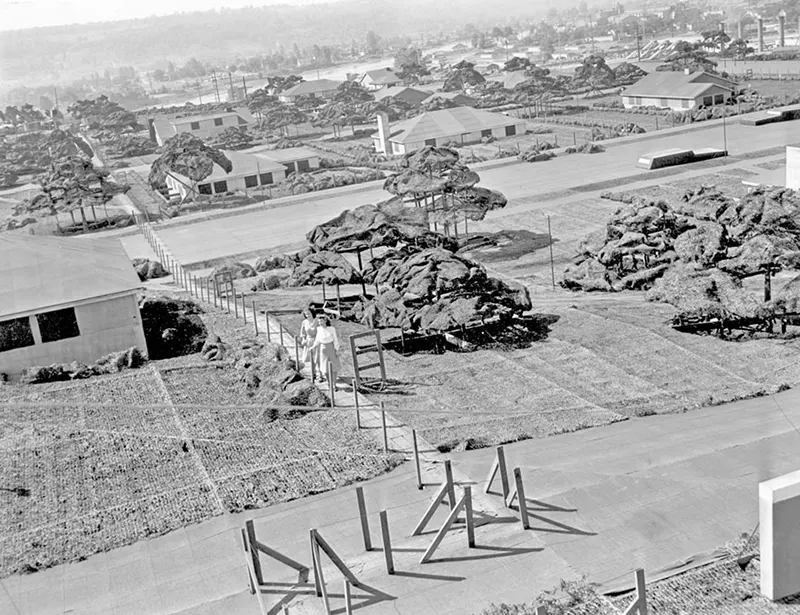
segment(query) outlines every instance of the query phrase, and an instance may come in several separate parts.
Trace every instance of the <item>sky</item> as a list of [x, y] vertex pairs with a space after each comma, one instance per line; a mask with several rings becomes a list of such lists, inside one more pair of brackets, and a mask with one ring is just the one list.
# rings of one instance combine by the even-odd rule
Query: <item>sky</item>
[[153, 15], [165, 15], [179, 12], [202, 11], [223, 8], [236, 8], [274, 4], [311, 5], [331, 0], [0, 0], [0, 30], [13, 30], [37, 27], [141, 18]]

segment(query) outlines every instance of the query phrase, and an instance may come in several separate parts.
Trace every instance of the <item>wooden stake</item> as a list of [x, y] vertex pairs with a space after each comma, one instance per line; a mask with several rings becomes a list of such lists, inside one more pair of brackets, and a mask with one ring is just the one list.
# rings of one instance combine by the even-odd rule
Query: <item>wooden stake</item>
[[451, 510], [454, 508], [456, 502], [454, 484], [452, 474], [452, 469], [451, 460], [445, 460], [444, 464], [445, 472], [445, 483], [447, 490], [448, 503]]
[[344, 584], [345, 612], [345, 615], [352, 615], [353, 612], [352, 607], [351, 584], [346, 578], [343, 582]]
[[234, 306], [235, 318], [238, 318], [238, 309], [237, 294], [234, 288], [233, 296], [234, 302]]
[[309, 530], [310, 540], [310, 545], [314, 578], [315, 592], [318, 597], [322, 596], [322, 591], [320, 579], [321, 575], [319, 556], [319, 549], [316, 540], [316, 530], [314, 529]]
[[245, 324], [247, 323], [246, 306], [246, 302], [245, 295], [246, 294], [242, 293], [242, 302], [241, 300], [243, 319]]
[[259, 334], [257, 320], [257, 314], [255, 302], [253, 299], [252, 304], [253, 316], [255, 333], [256, 337]]
[[245, 524], [246, 532], [250, 549], [250, 555], [252, 559], [253, 567], [255, 574], [255, 581], [259, 586], [263, 584], [263, 577], [260, 560], [255, 546], [257, 541], [256, 538], [253, 520], [247, 520]]
[[515, 487], [513, 493], [509, 496], [510, 498], [507, 502], [507, 506], [510, 506], [515, 496], [517, 497], [519, 507], [520, 519], [524, 530], [530, 529], [530, 524], [529, 522], [523, 482], [520, 468], [514, 468], [513, 472], [515, 481]]
[[394, 569], [392, 551], [389, 528], [388, 521], [387, 510], [380, 511], [380, 519], [384, 557], [387, 571], [387, 574], [392, 575], [394, 574]]
[[226, 291], [226, 298], [227, 314], [230, 314], [230, 293]]
[[466, 500], [466, 496], [463, 496], [450, 512], [447, 518], [444, 522], [426, 551], [425, 552], [420, 560], [420, 564], [427, 563], [431, 558], [433, 554], [440, 544], [446, 533], [455, 521], [465, 504]]
[[331, 407], [335, 407], [335, 387], [333, 379], [333, 372], [332, 365], [328, 362], [328, 368], [327, 373], [329, 389]]
[[356, 487], [356, 493], [358, 506], [361, 526], [365, 551], [371, 551], [372, 547], [366, 506], [362, 487]]
[[270, 341], [271, 343], [270, 321], [269, 323], [269, 311], [265, 311], [265, 317], [266, 325], [265, 325], [268, 344]]
[[415, 463], [415, 467], [417, 484], [417, 488], [421, 490], [423, 489], [423, 485], [421, 475], [421, 471], [417, 438], [416, 430], [412, 430], [412, 440]]
[[361, 429], [361, 424], [359, 404], [357, 387], [355, 377], [352, 381], [353, 395], [354, 403], [356, 414], [356, 419], [357, 429]]
[[382, 430], [383, 436], [384, 450], [387, 454], [389, 450], [386, 418], [385, 404], [382, 400], [380, 403], [381, 412]]
[[493, 481], [499, 470], [501, 481], [501, 486], [504, 499], [508, 497], [509, 491], [509, 485], [507, 469], [503, 446], [498, 446], [496, 449], [496, 457], [489, 474], [485, 488], [485, 492], [489, 493]]
[[284, 345], [283, 328], [282, 324], [279, 321], [279, 331], [280, 345], [282, 346]]
[[471, 486], [465, 486], [464, 489], [465, 513], [467, 527], [468, 541], [468, 545], [471, 549], [475, 547], [475, 528], [473, 515], [473, 511], [471, 490]]
[[295, 354], [296, 362], [296, 366], [298, 373], [302, 369], [299, 358], [299, 342], [297, 337], [294, 338]]

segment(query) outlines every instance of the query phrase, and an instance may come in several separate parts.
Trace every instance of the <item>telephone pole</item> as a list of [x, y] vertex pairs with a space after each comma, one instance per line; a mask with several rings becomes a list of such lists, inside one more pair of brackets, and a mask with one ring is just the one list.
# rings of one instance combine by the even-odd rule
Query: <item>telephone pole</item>
[[232, 101], [236, 101], [238, 99], [237, 98], [234, 92], [234, 87], [233, 85], [232, 74], [230, 70], [229, 73], [230, 95]]
[[216, 102], [220, 104], [220, 97], [217, 77], [214, 69], [212, 69], [212, 81], [214, 85], [216, 94]]

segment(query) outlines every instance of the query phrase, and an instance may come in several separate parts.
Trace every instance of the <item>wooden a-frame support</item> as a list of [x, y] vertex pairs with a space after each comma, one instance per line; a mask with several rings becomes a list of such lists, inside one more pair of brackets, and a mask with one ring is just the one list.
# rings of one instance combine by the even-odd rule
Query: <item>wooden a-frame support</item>
[[645, 572], [644, 569], [638, 569], [635, 571], [636, 583], [636, 588], [637, 596], [635, 601], [625, 610], [623, 615], [648, 615], [648, 610], [646, 592]]
[[489, 494], [493, 482], [499, 472], [501, 481], [502, 495], [505, 500], [509, 494], [509, 484], [507, 466], [503, 446], [498, 446], [496, 449], [496, 456], [486, 481], [484, 492]]
[[511, 508], [515, 497], [518, 501], [518, 505], [520, 517], [523, 529], [530, 529], [530, 526], [527, 509], [527, 504], [521, 472], [520, 468], [514, 468], [513, 472], [515, 484], [511, 492], [505, 497], [504, 501], [507, 508]]
[[475, 543], [474, 524], [472, 503], [471, 486], [465, 486], [463, 495], [445, 520], [420, 560], [420, 564], [424, 564], [430, 561], [434, 553], [441, 543], [445, 535], [455, 522], [460, 512], [465, 511], [467, 529], [468, 543], [469, 548], [475, 548]]
[[364, 587], [332, 548], [322, 537], [316, 529], [309, 529], [313, 566], [315, 590], [317, 597], [322, 597], [327, 614], [331, 614], [330, 604], [326, 585], [322, 569], [321, 558], [321, 553], [324, 552], [333, 565], [340, 571], [350, 585], [362, 588]]
[[451, 460], [445, 460], [445, 480], [437, 491], [427, 510], [413, 531], [411, 535], [414, 536], [421, 534], [436, 511], [446, 497], [451, 511], [456, 507], [454, 483], [452, 476]]

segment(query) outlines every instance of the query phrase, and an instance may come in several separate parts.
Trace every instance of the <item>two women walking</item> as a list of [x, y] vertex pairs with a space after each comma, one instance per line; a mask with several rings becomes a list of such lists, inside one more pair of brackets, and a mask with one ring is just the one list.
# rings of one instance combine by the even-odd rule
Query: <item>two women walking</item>
[[304, 319], [301, 325], [300, 334], [300, 339], [303, 344], [303, 362], [311, 361], [316, 372], [318, 380], [322, 382], [328, 377], [330, 367], [330, 373], [333, 383], [336, 382], [341, 366], [338, 354], [340, 350], [340, 342], [336, 331], [327, 315], [321, 314], [315, 318], [313, 313], [308, 309], [303, 312]]

